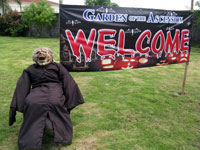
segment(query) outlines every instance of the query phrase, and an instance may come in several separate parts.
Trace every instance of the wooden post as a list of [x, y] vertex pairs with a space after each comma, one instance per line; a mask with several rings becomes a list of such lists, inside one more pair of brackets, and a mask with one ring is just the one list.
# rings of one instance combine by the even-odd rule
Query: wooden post
[[187, 73], [189, 62], [186, 62], [185, 69], [183, 82], [182, 86], [182, 90], [181, 95], [184, 95], [184, 91], [186, 79]]
[[[186, 62], [185, 69], [183, 82], [182, 86], [182, 90], [181, 95], [184, 95], [184, 91], [186, 79], [187, 73], [189, 62]], [[193, 11], [194, 0], [191, 0], [191, 11]]]

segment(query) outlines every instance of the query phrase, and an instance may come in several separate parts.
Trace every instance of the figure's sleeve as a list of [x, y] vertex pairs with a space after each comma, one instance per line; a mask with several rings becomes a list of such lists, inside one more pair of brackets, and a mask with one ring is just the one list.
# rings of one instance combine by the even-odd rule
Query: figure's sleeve
[[84, 102], [83, 96], [82, 95], [78, 86], [72, 77], [67, 70], [62, 64], [58, 64], [59, 70], [59, 79], [61, 80], [63, 88], [63, 92], [66, 99], [65, 101], [65, 105], [69, 112], [74, 108], [80, 104], [83, 104]]
[[9, 120], [9, 125], [11, 125], [16, 121], [15, 117], [16, 115], [16, 111], [23, 112], [24, 102], [27, 95], [29, 94], [31, 85], [30, 79], [27, 71], [25, 69], [22, 74], [17, 83], [13, 97], [11, 103], [10, 107]]

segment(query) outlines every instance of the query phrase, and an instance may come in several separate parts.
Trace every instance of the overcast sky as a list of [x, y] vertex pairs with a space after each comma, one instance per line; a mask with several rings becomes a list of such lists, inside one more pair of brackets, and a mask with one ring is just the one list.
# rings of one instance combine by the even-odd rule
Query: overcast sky
[[[116, 3], [121, 7], [130, 7], [147, 8], [161, 9], [174, 10], [190, 10], [191, 8], [191, 0], [111, 0], [111, 1]], [[86, 0], [63, 0], [63, 4], [76, 5], [84, 5], [84, 1]], [[195, 3], [198, 0], [194, 0], [194, 5]], [[50, 0], [53, 1], [57, 1], [58, 3], [58, 0]]]
[[164, 9], [181, 10], [185, 10], [185, 9], [189, 10], [191, 6], [190, 7], [191, 3], [191, 0], [114, 0], [111, 2], [116, 2], [118, 4], [122, 7], [134, 7], [147, 8]]
[[[191, 0], [111, 0], [111, 2], [115, 2], [116, 3], [121, 7], [129, 7], [146, 8], [160, 9], [175, 10], [191, 10]], [[63, 4], [74, 5], [84, 5], [85, 0], [63, 0]], [[50, 1], [59, 2], [59, 0], [48, 0]], [[194, 4], [195, 6], [195, 2], [199, 0], [194, 0]], [[198, 9], [194, 6], [194, 9]]]

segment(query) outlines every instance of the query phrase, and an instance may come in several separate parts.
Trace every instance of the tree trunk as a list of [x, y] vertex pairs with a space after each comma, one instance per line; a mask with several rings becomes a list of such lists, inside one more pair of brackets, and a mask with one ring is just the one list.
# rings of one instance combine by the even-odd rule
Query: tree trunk
[[2, 14], [3, 16], [5, 12], [4, 1], [5, 0], [2, 0]]
[[22, 7], [20, 3], [20, 12], [22, 12]]

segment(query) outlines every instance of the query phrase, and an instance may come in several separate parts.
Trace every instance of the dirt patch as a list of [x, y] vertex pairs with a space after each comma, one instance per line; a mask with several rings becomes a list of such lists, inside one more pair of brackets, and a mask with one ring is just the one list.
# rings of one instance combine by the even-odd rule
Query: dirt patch
[[94, 114], [98, 117], [102, 116], [101, 115], [101, 110], [95, 106], [98, 104], [94, 103], [85, 103], [82, 108], [85, 110], [83, 114], [86, 115], [93, 115]]
[[11, 64], [14, 66], [19, 66], [19, 63], [21, 65], [28, 66], [34, 63], [31, 59], [29, 61], [21, 59], [17, 60], [19, 62], [17, 63]]
[[144, 83], [144, 79], [140, 78], [131, 77], [130, 80], [131, 81], [135, 82], [136, 83]]
[[122, 74], [112, 74], [111, 78], [112, 77], [121, 78], [123, 78], [124, 75]]
[[99, 132], [97, 135], [98, 137], [111, 136], [113, 135], [113, 133], [108, 131], [101, 131], [103, 132]]
[[94, 136], [92, 136], [90, 137], [81, 139], [76, 142], [76, 147], [73, 148], [76, 150], [97, 150], [99, 146], [100, 146], [98, 142], [99, 142], [100, 138], [107, 136], [112, 136], [112, 132], [106, 131], [102, 131], [98, 133]]
[[96, 106], [98, 104], [94, 103], [90, 103], [88, 102], [84, 104], [83, 108], [88, 108], [86, 109], [91, 108], [92, 108]]
[[92, 87], [90, 85], [89, 87], [89, 82], [94, 79], [92, 78], [94, 77], [86, 76], [78, 76], [74, 77], [74, 79], [79, 86], [82, 90], [87, 91]]
[[82, 139], [78, 141], [77, 142], [76, 150], [96, 150], [98, 146], [97, 141], [98, 141], [97, 137], [87, 137], [89, 138]]
[[74, 77], [74, 80], [79, 83], [87, 83], [93, 79], [93, 77], [89, 76], [78, 76]]
[[136, 144], [133, 149], [136, 150], [143, 150], [143, 148], [137, 144]]

